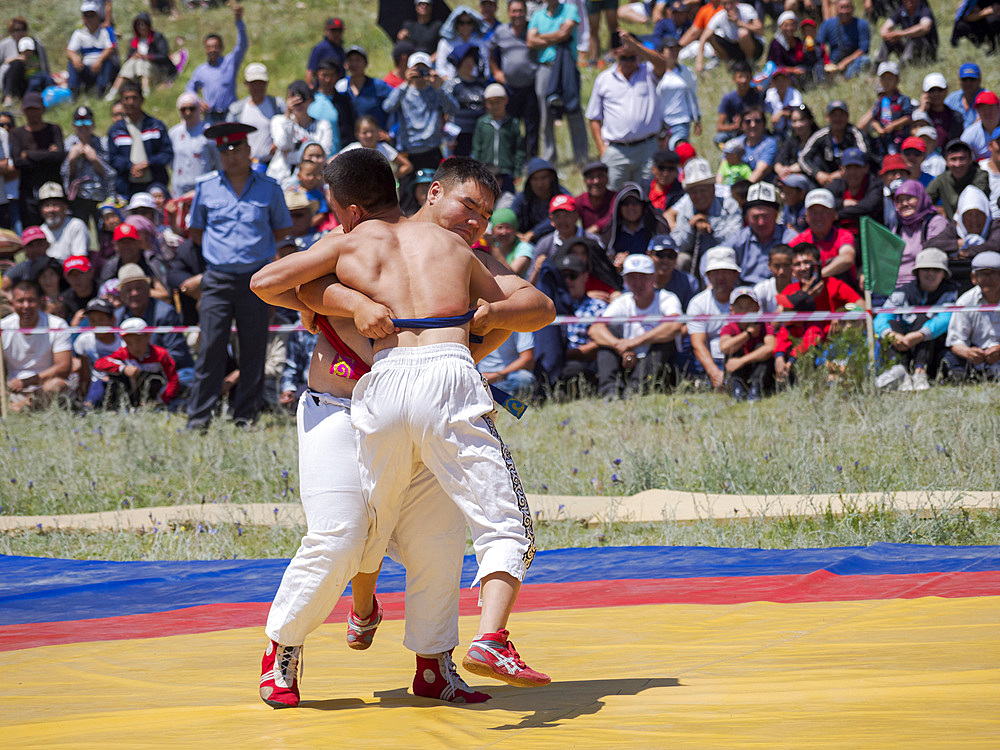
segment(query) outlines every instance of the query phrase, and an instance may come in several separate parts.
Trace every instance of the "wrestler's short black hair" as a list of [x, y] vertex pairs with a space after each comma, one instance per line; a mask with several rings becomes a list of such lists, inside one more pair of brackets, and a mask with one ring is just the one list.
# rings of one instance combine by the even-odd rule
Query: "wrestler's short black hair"
[[493, 173], [487, 165], [473, 158], [456, 156], [448, 158], [441, 162], [434, 174], [433, 179], [443, 185], [458, 185], [470, 180], [478, 183], [483, 190], [493, 194], [494, 203], [501, 195], [500, 185]]
[[334, 199], [342, 206], [355, 204], [368, 211], [390, 208], [398, 205], [395, 180], [390, 163], [382, 154], [373, 149], [358, 148], [341, 153], [326, 165], [323, 171], [323, 178], [330, 188]]

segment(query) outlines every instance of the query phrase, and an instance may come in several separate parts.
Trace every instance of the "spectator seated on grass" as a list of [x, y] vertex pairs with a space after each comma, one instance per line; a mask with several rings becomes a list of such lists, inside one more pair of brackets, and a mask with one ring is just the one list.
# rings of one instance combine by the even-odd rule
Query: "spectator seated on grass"
[[948, 94], [945, 99], [945, 105], [961, 114], [963, 118], [963, 127], [970, 127], [978, 117], [975, 107], [975, 100], [978, 94], [984, 90], [981, 85], [981, 71], [979, 65], [969, 62], [961, 64], [959, 70], [960, 88]]
[[7, 269], [0, 280], [0, 288], [8, 297], [17, 282], [31, 278], [31, 264], [38, 259], [47, 257], [47, 250], [49, 246], [49, 241], [40, 226], [30, 226], [25, 228], [21, 236], [21, 249], [23, 253], [24, 260]]
[[789, 129], [783, 136], [779, 144], [774, 167], [776, 175], [783, 181], [790, 175], [804, 175], [802, 168], [798, 161], [800, 153], [804, 146], [818, 129], [811, 110], [807, 105], [802, 104], [791, 110], [789, 117]]
[[48, 56], [44, 46], [38, 38], [29, 35], [29, 25], [26, 19], [20, 16], [9, 18], [7, 25], [8, 36], [0, 40], [0, 86], [2, 90], [4, 108], [12, 106], [14, 99], [20, 99], [29, 91], [40, 93], [44, 88], [43, 84], [50, 75]]
[[[654, 154], [651, 167], [652, 178], [647, 195], [649, 201], [654, 209], [663, 212], [673, 207], [685, 194], [680, 178], [680, 158], [676, 152], [667, 150], [660, 150]], [[608, 215], [610, 221], [610, 205]]]
[[[115, 311], [115, 320], [119, 323], [127, 318], [142, 318], [148, 326], [182, 326], [181, 318], [172, 306], [151, 296], [151, 279], [140, 266], [133, 264], [125, 264], [118, 273], [119, 293], [124, 306]], [[167, 350], [177, 370], [177, 374], [184, 388], [189, 388], [193, 381], [194, 371], [194, 362], [183, 334], [174, 332], [152, 334], [152, 343]]]
[[[720, 332], [719, 344], [720, 350], [725, 357], [725, 384], [730, 395], [738, 401], [744, 400], [757, 401], [774, 390], [774, 369], [773, 356], [776, 338], [772, 324], [765, 322], [752, 322], [733, 321], [724, 325]], [[753, 288], [741, 287], [733, 290], [730, 303], [731, 312], [735, 314], [760, 312], [760, 305]]]
[[112, 87], [106, 97], [106, 101], [114, 101], [117, 97], [118, 89], [127, 80], [141, 85], [145, 95], [149, 94], [153, 87], [172, 80], [177, 75], [177, 70], [171, 60], [168, 42], [162, 33], [153, 29], [150, 14], [141, 11], [132, 21], [133, 37], [127, 47], [126, 58]]
[[68, 215], [69, 203], [61, 183], [49, 182], [41, 186], [38, 193], [41, 213], [44, 222], [41, 228], [49, 242], [49, 246], [46, 252], [51, 257], [61, 262], [74, 255], [87, 256], [89, 241], [89, 231], [87, 225], [80, 219]]
[[586, 191], [573, 199], [585, 230], [596, 235], [605, 230], [611, 222], [614, 204], [617, 193], [608, 189], [609, 174], [607, 165], [599, 161], [588, 163], [582, 170], [582, 174], [586, 187]]
[[[676, 352], [676, 340], [682, 331], [683, 324], [666, 321], [658, 323], [654, 322], [615, 324], [595, 323], [590, 326], [589, 335], [598, 346], [597, 357], [598, 393], [606, 398], [617, 398], [626, 394], [643, 392], [652, 387], [665, 384], [671, 374], [671, 364]], [[677, 296], [667, 291], [654, 289], [655, 267], [652, 259], [644, 254], [632, 254], [625, 258], [623, 264], [623, 276], [627, 292], [612, 300], [600, 317], [638, 316], [651, 315], [672, 316], [682, 314], [682, 309]]]
[[823, 60], [814, 43], [810, 48], [806, 48], [803, 40], [796, 35], [800, 25], [797, 15], [792, 11], [786, 10], [777, 19], [778, 30], [770, 44], [767, 59], [779, 69], [785, 70], [787, 74], [794, 77], [794, 83], [799, 86], [804, 86], [814, 79], [823, 80]]
[[554, 229], [549, 219], [549, 209], [554, 196], [565, 195], [572, 198], [571, 194], [559, 184], [558, 176], [551, 163], [541, 158], [536, 157], [528, 161], [525, 170], [525, 179], [523, 191], [517, 194], [511, 206], [518, 218], [519, 237], [523, 240], [537, 245], [540, 239]]
[[739, 138], [733, 138], [722, 145], [723, 157], [716, 175], [717, 184], [726, 186], [731, 188], [735, 183], [744, 180], [749, 180], [752, 170], [746, 159], [746, 151], [744, 145]]
[[[952, 313], [945, 344], [949, 351], [945, 353], [942, 368], [945, 379], [955, 383], [970, 379], [1000, 380], [1000, 316], [995, 312]], [[1000, 303], [1000, 253], [988, 251], [976, 255], [972, 261], [972, 280], [975, 286], [957, 299], [958, 306], [972, 307], [987, 304], [994, 305]]]
[[968, 144], [956, 138], [945, 146], [946, 171], [931, 181], [927, 188], [927, 194], [934, 205], [939, 205], [942, 213], [945, 217], [953, 217], [957, 210], [959, 197], [967, 187], [974, 186], [986, 194], [990, 192], [989, 176], [973, 159], [973, 153]]
[[[96, 369], [94, 365], [101, 358], [112, 354], [120, 348], [124, 343], [117, 333], [99, 333], [88, 331], [80, 334], [73, 343], [73, 349], [79, 363], [79, 375], [80, 398], [85, 408], [91, 408], [102, 404], [110, 378], [108, 374]], [[97, 327], [114, 327], [114, 306], [107, 300], [98, 297], [91, 300], [86, 304], [85, 313], [86, 325]]]
[[860, 129], [849, 123], [849, 112], [847, 104], [841, 100], [834, 100], [827, 105], [827, 126], [815, 131], [802, 147], [798, 161], [802, 173], [824, 188], [835, 179], [844, 177], [839, 155], [853, 146], [867, 155], [868, 151], [867, 141]]
[[947, 105], [948, 85], [945, 76], [938, 71], [925, 75], [923, 82], [923, 90], [924, 94], [917, 112], [913, 114], [914, 119], [926, 116], [928, 123], [936, 129], [938, 136], [937, 141], [939, 145], [945, 145], [960, 137], [965, 128], [963, 115]]
[[669, 234], [662, 234], [654, 237], [650, 242], [647, 248], [647, 252], [654, 261], [656, 273], [654, 283], [655, 288], [669, 291], [677, 296], [683, 309], [686, 309], [691, 299], [699, 292], [701, 288], [696, 278], [691, 274], [677, 269], [678, 254], [676, 246]]
[[770, 274], [768, 267], [770, 249], [776, 245], [789, 243], [799, 233], [779, 222], [780, 203], [777, 189], [771, 183], [761, 182], [750, 187], [747, 200], [743, 207], [743, 213], [745, 225], [734, 235], [724, 238], [724, 245], [733, 247], [736, 253], [737, 263], [742, 269], [741, 279], [748, 284], [755, 284], [768, 278]]
[[564, 248], [568, 242], [577, 237], [585, 237], [600, 242], [597, 236], [583, 230], [580, 224], [575, 200], [570, 195], [556, 195], [551, 199], [549, 209], [549, 221], [554, 231], [544, 235], [535, 245], [531, 268], [528, 278], [530, 283], [534, 283], [537, 278], [541, 266], [548, 258], [552, 258]]
[[[754, 6], [746, 3], [739, 3], [735, 0], [722, 0], [719, 9], [708, 22], [700, 38], [701, 45], [711, 44], [718, 59], [724, 62], [745, 62], [752, 65], [763, 53], [765, 41], [761, 33], [763, 29], [762, 23]], [[705, 69], [703, 58], [699, 55], [696, 65], [696, 71], [701, 72]]]
[[534, 359], [534, 346], [533, 333], [513, 333], [503, 344], [485, 357], [477, 364], [477, 368], [487, 382], [506, 392], [522, 400], [531, 396], [535, 390]]
[[109, 381], [104, 403], [106, 408], [116, 408], [127, 400], [129, 406], [136, 407], [154, 402], [167, 405], [179, 394], [180, 386], [173, 359], [165, 348], [150, 344], [151, 334], [143, 332], [147, 324], [142, 318], [128, 318], [120, 323], [121, 333], [124, 345], [112, 353], [97, 360], [94, 365], [97, 370], [108, 375]]
[[780, 179], [779, 186], [783, 205], [781, 211], [780, 221], [784, 225], [797, 233], [804, 231], [808, 228], [805, 213], [805, 199], [813, 184], [808, 178], [801, 174], [792, 173]]
[[1000, 219], [1000, 127], [991, 134], [988, 144], [990, 156], [980, 162], [980, 167], [988, 174], [990, 185], [989, 201], [993, 218]]
[[874, 62], [880, 63], [888, 60], [891, 54], [897, 55], [901, 64], [906, 65], [913, 63], [936, 61], [939, 41], [938, 31], [934, 14], [925, 0], [901, 0], [900, 5], [880, 27], [879, 32], [882, 42]]
[[86, 256], [72, 256], [63, 263], [62, 274], [68, 285], [61, 296], [62, 300], [67, 306], [70, 316], [69, 323], [73, 326], [79, 325], [79, 321], [85, 314], [85, 307], [90, 301], [98, 297], [98, 289], [92, 264]]
[[[792, 113], [803, 104], [802, 95], [798, 90], [792, 86], [792, 79], [788, 68], [779, 67], [773, 73], [770, 80], [770, 84], [765, 93], [765, 106], [771, 130], [777, 139], [783, 138], [790, 130], [790, 121]], [[772, 159], [772, 165], [776, 162]]]
[[883, 192], [881, 183], [870, 169], [868, 157], [856, 148], [849, 148], [841, 156], [843, 176], [830, 182], [826, 188], [835, 196], [835, 205], [839, 227], [850, 232], [854, 239], [855, 247], [859, 247], [860, 227], [860, 218], [864, 216], [883, 224]]
[[1000, 46], [1000, 10], [998, 10], [996, 0], [959, 0], [955, 14], [953, 29], [950, 41], [951, 47], [957, 47], [960, 39], [967, 39], [974, 45], [978, 47], [987, 47], [987, 54], [993, 55]]
[[977, 161], [988, 159], [990, 155], [988, 144], [1000, 124], [1000, 99], [993, 91], [982, 91], [976, 97], [975, 104], [978, 120], [964, 130], [961, 139], [969, 145], [973, 153], [973, 158]]
[[784, 290], [793, 280], [791, 269], [793, 252], [792, 248], [786, 244], [776, 244], [769, 248], [767, 264], [768, 277], [754, 285], [754, 293], [762, 312], [769, 313], [776, 312], [778, 307], [777, 296], [780, 290]]
[[742, 216], [739, 206], [731, 196], [724, 191], [717, 191], [712, 171], [708, 161], [699, 157], [690, 160], [685, 166], [682, 184], [686, 193], [670, 210], [674, 212], [674, 228], [670, 233], [679, 253], [679, 267], [683, 270], [689, 270], [698, 277], [701, 257], [707, 250], [722, 243], [723, 239], [736, 233], [742, 224]]
[[962, 292], [968, 290], [972, 284], [970, 276], [971, 260], [979, 253], [989, 251], [1000, 252], [1000, 222], [993, 219], [988, 198], [982, 191], [972, 185], [965, 188], [960, 196], [954, 218], [939, 235], [934, 238], [933, 245], [947, 253], [949, 257], [949, 267]]
[[741, 119], [741, 134], [734, 140], [744, 148], [744, 161], [750, 168], [751, 172], [745, 178], [754, 183], [771, 177], [776, 157], [778, 143], [777, 139], [768, 132], [764, 106], [755, 105], [746, 108]]
[[[736, 253], [731, 247], [717, 246], [706, 252], [705, 274], [709, 287], [693, 297], [686, 311], [688, 315], [723, 315], [730, 312], [730, 297], [740, 278], [741, 269], [736, 260]], [[711, 387], [719, 392], [725, 386], [724, 357], [720, 347], [720, 334], [724, 324], [721, 320], [706, 321], [690, 321], [687, 326], [693, 354], [697, 362], [696, 370], [709, 380]]]
[[893, 293], [874, 320], [874, 331], [881, 344], [881, 355], [898, 361], [875, 379], [878, 388], [898, 388], [903, 391], [927, 390], [945, 353], [945, 336], [948, 329], [951, 313], [905, 313], [907, 307], [954, 304], [958, 297], [958, 285], [950, 279], [947, 255], [937, 248], [929, 247], [919, 253], [913, 268], [917, 278], [909, 282]]
[[867, 21], [854, 17], [853, 0], [838, 0], [836, 4], [836, 16], [824, 20], [818, 30], [817, 41], [829, 50], [830, 61], [825, 67], [826, 76], [842, 74], [846, 79], [850, 79], [867, 70], [871, 62], [869, 55], [870, 33]]
[[502, 208], [494, 211], [491, 219], [492, 229], [489, 236], [491, 254], [508, 265], [514, 273], [523, 278], [527, 278], [531, 266], [534, 248], [531, 244], [519, 240], [517, 236], [517, 217], [510, 208]]
[[805, 200], [807, 228], [788, 243], [793, 247], [801, 243], [811, 244], [817, 247], [820, 253], [821, 274], [824, 278], [836, 277], [853, 286], [857, 286], [857, 280], [855, 239], [851, 232], [838, 226], [835, 198], [829, 190], [822, 188], [809, 191]]
[[730, 69], [735, 89], [725, 94], [720, 101], [718, 108], [718, 112], [714, 142], [719, 144], [731, 139], [741, 133], [741, 119], [744, 112], [750, 106], [765, 106], [765, 98], [760, 89], [752, 86], [752, 70], [750, 65], [744, 61], [733, 63]]
[[[11, 302], [14, 312], [0, 320], [0, 327], [3, 331], [3, 353], [10, 409], [15, 412], [47, 406], [53, 399], [67, 391], [72, 364], [72, 345], [65, 320], [48, 314], [41, 309], [42, 301], [41, 290], [35, 282], [25, 279], [14, 284], [11, 293]], [[49, 329], [49, 334], [22, 334], [18, 328], [38, 328]]]
[[[793, 247], [792, 268], [793, 282], [777, 296], [779, 311], [785, 310], [803, 312], [830, 312], [846, 309], [859, 303], [860, 297], [856, 291], [835, 276], [824, 277], [821, 273], [820, 249], [813, 243], [802, 243]], [[778, 384], [786, 384], [790, 382], [795, 361], [813, 347], [817, 347], [826, 341], [834, 327], [832, 321], [815, 321], [802, 323], [797, 322], [781, 325], [776, 334], [775, 359], [775, 377]]]
[[897, 275], [897, 288], [914, 280], [913, 265], [918, 254], [930, 241], [935, 246], [940, 247], [937, 238], [947, 229], [949, 222], [935, 210], [922, 185], [915, 180], [905, 180], [895, 188], [894, 205], [898, 222], [897, 231], [904, 243], [902, 255]]
[[899, 66], [893, 62], [882, 62], [877, 70], [881, 91], [877, 94], [873, 107], [863, 116], [856, 126], [872, 138], [876, 153], [887, 154], [897, 153], [901, 151], [903, 143], [911, 133], [912, 115], [917, 106], [910, 98], [899, 91]]
[[118, 69], [118, 61], [112, 29], [102, 24], [99, 13], [101, 8], [96, 0], [84, 0], [80, 7], [83, 24], [74, 30], [69, 40], [66, 50], [68, 61], [68, 76], [67, 85], [72, 92], [74, 99], [81, 93], [94, 89], [98, 96], [103, 96], [114, 80]]
[[667, 231], [667, 225], [660, 212], [656, 211], [647, 200], [643, 191], [636, 183], [625, 183], [616, 197], [610, 225], [601, 238], [616, 268], [621, 268], [626, 256], [638, 254], [644, 255], [652, 238]]

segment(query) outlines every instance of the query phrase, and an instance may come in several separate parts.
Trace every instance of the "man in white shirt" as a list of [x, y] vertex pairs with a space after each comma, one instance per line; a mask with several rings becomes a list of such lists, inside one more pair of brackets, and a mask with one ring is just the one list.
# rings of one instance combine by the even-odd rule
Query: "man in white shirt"
[[618, 63], [597, 76], [586, 111], [593, 139], [597, 146], [601, 161], [609, 167], [609, 189], [616, 191], [625, 183], [651, 180], [652, 158], [658, 147], [656, 138], [662, 124], [662, 108], [656, 87], [666, 68], [666, 63], [660, 55], [645, 47], [627, 32], [620, 32], [622, 46], [613, 51]]
[[[66, 390], [72, 363], [72, 347], [66, 321], [41, 311], [41, 291], [35, 282], [26, 280], [15, 283], [12, 293], [12, 305], [14, 312], [0, 320], [2, 332], [3, 354], [11, 409], [16, 412], [45, 406], [57, 395]], [[48, 328], [49, 334], [26, 334], [18, 332], [18, 328]]]
[[[640, 392], [668, 377], [678, 338], [684, 328], [681, 323], [667, 321], [617, 324], [593, 323], [587, 333], [599, 347], [597, 354], [598, 393], [605, 398], [620, 398], [624, 379], [625, 393]], [[600, 317], [659, 316], [680, 316], [682, 309], [679, 300], [672, 292], [655, 289], [655, 264], [649, 255], [632, 254], [626, 257], [623, 266], [623, 276], [627, 292], [614, 299], [602, 313]]]
[[250, 63], [245, 67], [244, 80], [249, 96], [234, 103], [229, 109], [229, 120], [257, 127], [256, 131], [248, 134], [247, 140], [251, 149], [251, 158], [259, 163], [268, 164], [275, 150], [270, 130], [270, 122], [272, 118], [285, 112], [285, 102], [267, 93], [269, 77], [266, 66], [261, 63]]
[[[756, 11], [752, 5], [731, 0], [722, 0], [720, 9], [712, 17], [706, 25], [700, 40], [703, 45], [707, 42], [711, 45], [719, 59], [725, 62], [743, 60], [752, 65], [762, 55], [764, 48], [764, 40], [761, 35], [762, 24]], [[700, 59], [695, 67], [699, 72], [704, 67]]]
[[[730, 313], [730, 297], [740, 278], [741, 270], [736, 261], [736, 253], [731, 247], [717, 246], [707, 251], [705, 271], [710, 287], [696, 295], [688, 305], [687, 315], [721, 315]], [[725, 361], [720, 346], [720, 332], [724, 325], [724, 320], [690, 321], [688, 325], [692, 349], [697, 360], [701, 365], [715, 390], [720, 391], [724, 388], [725, 377], [724, 368]]]
[[83, 23], [82, 27], [76, 29], [71, 36], [66, 50], [68, 59], [68, 85], [75, 99], [83, 89], [97, 88], [98, 96], [103, 96], [115, 79], [118, 69], [115, 43], [108, 28], [102, 25], [99, 13], [101, 7], [97, 0], [84, 0], [80, 7]]
[[987, 144], [989, 156], [979, 162], [980, 167], [988, 173], [990, 190], [989, 200], [993, 220], [1000, 219], [1000, 126], [991, 133]]
[[[944, 356], [943, 367], [947, 378], [953, 382], [960, 382], [970, 377], [983, 378], [995, 381], [1000, 380], [1000, 312], [979, 312], [959, 313], [952, 313], [945, 343], [949, 350]], [[972, 280], [977, 285], [959, 297], [956, 304], [961, 307], [973, 307], [986, 304], [993, 305], [1000, 304], [1000, 253], [985, 250], [972, 258]]]
[[61, 185], [54, 182], [47, 182], [39, 188], [40, 209], [43, 220], [42, 229], [49, 243], [48, 255], [62, 262], [73, 255], [87, 256], [89, 244], [89, 231], [86, 223], [81, 219], [68, 216], [69, 203]]

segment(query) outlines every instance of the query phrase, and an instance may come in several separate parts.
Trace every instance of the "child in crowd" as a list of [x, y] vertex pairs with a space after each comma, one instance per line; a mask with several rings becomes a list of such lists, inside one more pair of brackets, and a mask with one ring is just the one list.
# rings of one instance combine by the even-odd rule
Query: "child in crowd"
[[298, 185], [306, 194], [309, 200], [316, 202], [318, 208], [312, 219], [312, 226], [319, 230], [329, 222], [331, 213], [325, 197], [325, 192], [323, 188], [322, 166], [314, 161], [303, 160], [299, 165], [297, 171]]
[[406, 156], [398, 151], [391, 145], [379, 139], [380, 128], [376, 119], [368, 114], [357, 119], [355, 126], [356, 141], [344, 147], [339, 153], [358, 148], [367, 148], [376, 150], [380, 153], [393, 165], [397, 178], [405, 176], [412, 172], [413, 168]]
[[749, 190], [752, 184], [747, 178], [741, 178], [732, 184], [730, 191], [731, 196], [738, 206], [741, 212], [743, 212], [744, 206], [747, 202]]
[[871, 110], [864, 115], [858, 123], [858, 128], [864, 132], [870, 128], [876, 135], [873, 139], [880, 146], [879, 150], [884, 154], [892, 154], [899, 153], [903, 142], [910, 134], [913, 113], [916, 107], [910, 98], [900, 93], [898, 88], [899, 72], [897, 64], [893, 62], [882, 62], [877, 69], [881, 89]]
[[[79, 335], [74, 342], [73, 346], [80, 363], [80, 392], [85, 408], [91, 408], [102, 403], [110, 379], [108, 374], [97, 370], [94, 366], [97, 361], [112, 354], [123, 346], [123, 342], [117, 333], [99, 333], [88, 331]], [[108, 299], [94, 298], [85, 307], [86, 317], [80, 325], [100, 327], [110, 327], [114, 325], [113, 317], [115, 308]]]
[[471, 157], [489, 165], [500, 182], [502, 191], [506, 193], [515, 193], [514, 175], [520, 175], [525, 159], [525, 146], [519, 119], [507, 115], [508, 96], [502, 84], [494, 83], [486, 87], [484, 94], [486, 113], [478, 119], [473, 136]]
[[127, 398], [132, 407], [138, 407], [148, 399], [154, 398], [166, 406], [178, 395], [180, 386], [174, 361], [165, 348], [150, 344], [151, 334], [143, 332], [147, 323], [141, 318], [132, 317], [123, 321], [120, 326], [125, 344], [109, 355], [102, 357], [96, 361], [95, 368], [109, 376], [110, 382], [106, 404], [113, 407], [123, 395]]
[[736, 139], [732, 139], [724, 144], [722, 149], [724, 156], [716, 176], [716, 183], [732, 187], [735, 183], [741, 180], [748, 180], [752, 173], [750, 166], [744, 161], [745, 151], [744, 145]]
[[780, 188], [782, 196], [783, 207], [781, 215], [781, 222], [790, 228], [798, 232], [805, 231], [808, 227], [805, 216], [805, 198], [811, 187], [811, 183], [805, 175], [792, 173], [780, 181]]
[[779, 67], [772, 74], [770, 86], [765, 93], [765, 103], [771, 122], [771, 127], [775, 136], [781, 137], [787, 134], [790, 128], [791, 111], [800, 106], [803, 102], [801, 94], [792, 84], [791, 76], [788, 69]]
[[[726, 388], [736, 400], [760, 400], [764, 394], [773, 392], [774, 382], [773, 353], [775, 348], [776, 338], [772, 323], [733, 321], [723, 326], [720, 332], [720, 349], [725, 357]], [[730, 298], [731, 312], [735, 314], [743, 314], [759, 312], [761, 308], [755, 291], [749, 287], [741, 287], [733, 290]]]
[[792, 283], [792, 248], [786, 244], [777, 244], [771, 248], [768, 254], [768, 267], [771, 277], [757, 283], [754, 287], [755, 296], [762, 312], [768, 313], [777, 312], [777, 295]]

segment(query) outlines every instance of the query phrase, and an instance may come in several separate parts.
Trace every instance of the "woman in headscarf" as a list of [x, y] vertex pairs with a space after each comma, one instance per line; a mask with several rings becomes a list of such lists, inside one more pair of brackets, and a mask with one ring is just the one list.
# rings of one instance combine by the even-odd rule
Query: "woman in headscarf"
[[598, 242], [587, 237], [577, 237], [562, 246], [549, 261], [555, 268], [559, 268], [559, 263], [564, 256], [573, 254], [583, 260], [589, 276], [586, 287], [588, 295], [607, 302], [623, 289], [622, 278], [609, 259], [607, 254]]
[[645, 254], [650, 240], [656, 235], [670, 233], [667, 225], [660, 212], [654, 210], [640, 187], [634, 183], [625, 183], [616, 197], [611, 222], [607, 230], [601, 233], [600, 238], [606, 247], [608, 256], [612, 259], [615, 268], [620, 270], [626, 256], [630, 254]]
[[441, 29], [441, 37], [438, 43], [435, 68], [441, 78], [446, 79], [457, 74], [457, 66], [448, 59], [455, 47], [463, 43], [473, 43], [481, 49], [475, 72], [476, 77], [488, 77], [490, 71], [488, 66], [489, 54], [488, 42], [482, 37], [486, 32], [486, 26], [480, 13], [465, 5], [459, 5], [450, 14]]
[[982, 251], [1000, 251], [1000, 221], [993, 220], [989, 199], [983, 191], [971, 184], [960, 194], [953, 220], [935, 240], [934, 246], [946, 252], [949, 257], [949, 268], [962, 293], [971, 287], [971, 259]]
[[[923, 186], [917, 180], [906, 180], [895, 190], [894, 203], [899, 220], [899, 235], [905, 242], [895, 288], [900, 288], [914, 279], [913, 266], [917, 255], [931, 238], [937, 238], [948, 226], [948, 221], [937, 213]], [[936, 240], [933, 246], [940, 247]]]

